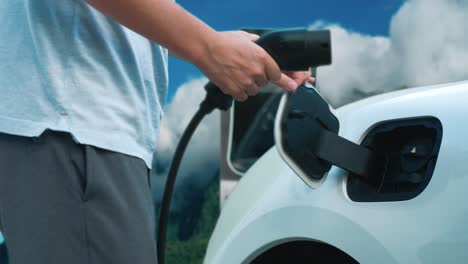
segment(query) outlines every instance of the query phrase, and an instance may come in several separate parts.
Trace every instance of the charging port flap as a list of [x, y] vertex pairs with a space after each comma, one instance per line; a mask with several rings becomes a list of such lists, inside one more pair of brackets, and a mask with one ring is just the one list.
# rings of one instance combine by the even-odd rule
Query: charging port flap
[[289, 93], [284, 95], [280, 103], [275, 125], [275, 142], [281, 156], [296, 173], [303, 179], [305, 183], [314, 188], [318, 188], [333, 164], [353, 174], [375, 188], [380, 189], [384, 179], [388, 158], [384, 153], [380, 153], [354, 143], [338, 136], [339, 128], [339, 121], [333, 114], [330, 107], [314, 88], [309, 88], [301, 85], [295, 93]]

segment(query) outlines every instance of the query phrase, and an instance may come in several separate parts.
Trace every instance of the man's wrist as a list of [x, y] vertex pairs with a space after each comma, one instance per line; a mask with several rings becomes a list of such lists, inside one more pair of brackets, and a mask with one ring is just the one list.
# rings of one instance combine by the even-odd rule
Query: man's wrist
[[216, 41], [219, 37], [219, 33], [215, 31], [211, 29], [205, 31], [200, 37], [196, 45], [191, 45], [188, 43], [189, 48], [187, 51], [187, 60], [193, 64], [199, 67], [204, 67], [206, 63], [206, 60], [209, 56], [210, 50], [214, 41]]

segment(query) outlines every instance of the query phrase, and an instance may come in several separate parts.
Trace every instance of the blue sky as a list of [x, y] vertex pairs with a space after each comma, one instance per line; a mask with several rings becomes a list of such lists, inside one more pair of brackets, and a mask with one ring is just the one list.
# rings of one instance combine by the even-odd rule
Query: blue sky
[[[350, 30], [373, 35], [388, 35], [389, 25], [392, 16], [405, 0], [324, 0], [320, 1], [308, 0], [229, 0], [177, 0], [179, 4], [217, 30], [234, 30], [247, 27], [272, 28], [299, 27], [305, 27], [318, 20], [337, 23]], [[172, 57], [169, 61], [169, 73], [170, 77], [169, 94], [169, 103], [179, 86], [191, 79], [201, 76], [201, 74], [193, 65]]]

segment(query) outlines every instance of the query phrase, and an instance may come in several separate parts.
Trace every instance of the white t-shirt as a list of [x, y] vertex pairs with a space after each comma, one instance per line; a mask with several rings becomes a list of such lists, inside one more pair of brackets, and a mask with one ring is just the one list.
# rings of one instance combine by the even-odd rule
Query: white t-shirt
[[167, 92], [167, 50], [135, 33], [106, 17], [94, 9], [83, 0], [2, 0], [0, 6], [0, 132], [24, 136], [38, 136], [46, 129], [71, 132], [77, 142], [127, 154], [142, 158], [150, 168], [156, 141], [156, 136]]

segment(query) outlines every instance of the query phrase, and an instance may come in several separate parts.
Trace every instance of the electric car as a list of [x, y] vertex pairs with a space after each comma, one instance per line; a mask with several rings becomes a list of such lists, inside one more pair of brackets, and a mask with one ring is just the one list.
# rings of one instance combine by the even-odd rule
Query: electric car
[[222, 115], [222, 140], [221, 189], [222, 211], [209, 243], [204, 264], [276, 263], [463, 263], [468, 260], [468, 205], [465, 196], [468, 185], [468, 81], [460, 82], [401, 90], [368, 98], [336, 109], [331, 109], [316, 89], [303, 87], [295, 94], [283, 94], [270, 90], [243, 103], [236, 102], [230, 113]]

